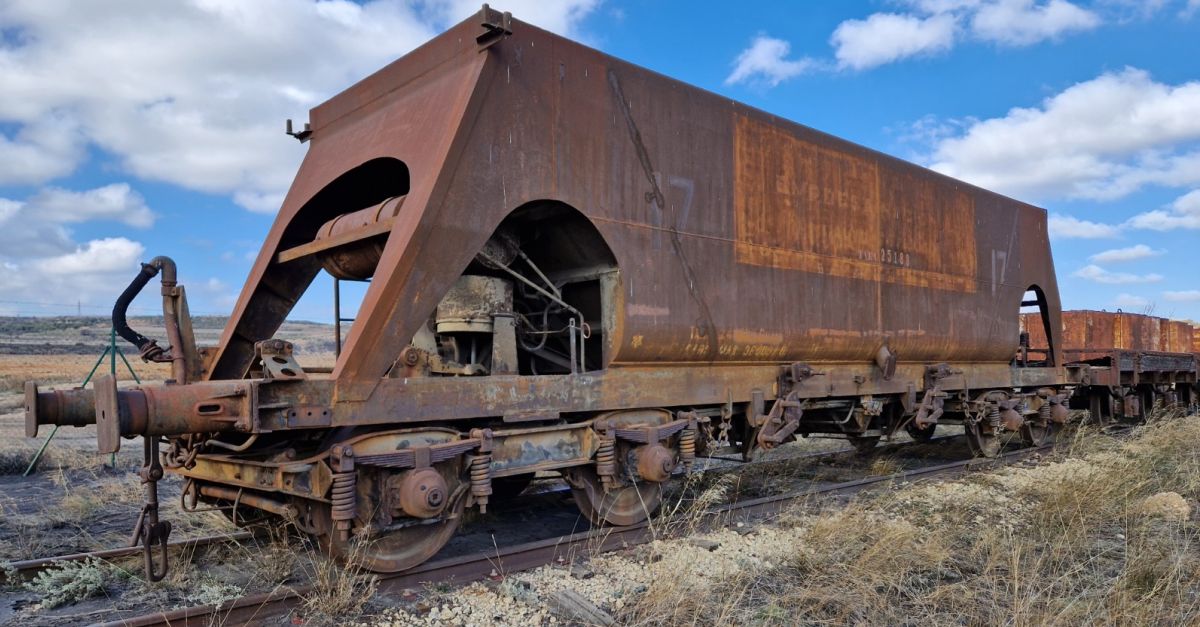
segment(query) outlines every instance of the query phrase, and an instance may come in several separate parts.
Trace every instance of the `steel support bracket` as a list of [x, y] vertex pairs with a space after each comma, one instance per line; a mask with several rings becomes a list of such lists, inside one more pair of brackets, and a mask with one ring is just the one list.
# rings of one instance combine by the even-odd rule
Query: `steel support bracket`
[[480, 51], [484, 51], [505, 37], [512, 34], [511, 25], [512, 14], [508, 12], [501, 12], [491, 9], [488, 4], [483, 4], [479, 15], [480, 25], [484, 28], [484, 32], [477, 36], [476, 40]]

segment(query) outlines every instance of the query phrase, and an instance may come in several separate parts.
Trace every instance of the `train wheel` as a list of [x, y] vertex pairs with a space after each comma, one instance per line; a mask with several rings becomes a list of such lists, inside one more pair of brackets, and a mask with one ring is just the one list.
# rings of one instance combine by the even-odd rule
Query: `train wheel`
[[880, 436], [864, 436], [848, 435], [847, 438], [854, 447], [856, 451], [859, 455], [868, 455], [872, 454], [881, 438]]
[[1022, 425], [1020, 429], [1021, 438], [1025, 446], [1036, 447], [1044, 445], [1048, 439], [1052, 431], [1052, 426], [1048, 423], [1041, 423], [1031, 420], [1026, 420]]
[[910, 421], [905, 427], [906, 431], [914, 441], [922, 443], [928, 442], [932, 439], [937, 427], [936, 423], [927, 426], [923, 428], [916, 426], [915, 421]]
[[427, 520], [411, 519], [400, 519], [386, 528], [370, 530], [343, 540], [335, 529], [318, 536], [318, 542], [333, 556], [348, 564], [376, 573], [392, 573], [405, 571], [426, 561], [444, 547], [454, 535], [462, 519], [467, 492], [465, 484], [455, 491], [450, 504], [439, 518]]
[[964, 421], [964, 428], [967, 444], [974, 456], [992, 458], [999, 454], [1002, 444], [997, 434], [991, 431], [984, 431], [985, 427], [977, 423], [973, 424], [969, 421]]
[[576, 503], [582, 513], [595, 525], [629, 526], [644, 521], [656, 511], [662, 500], [661, 484], [644, 481], [606, 491], [598, 475], [590, 468], [575, 468], [565, 473]]

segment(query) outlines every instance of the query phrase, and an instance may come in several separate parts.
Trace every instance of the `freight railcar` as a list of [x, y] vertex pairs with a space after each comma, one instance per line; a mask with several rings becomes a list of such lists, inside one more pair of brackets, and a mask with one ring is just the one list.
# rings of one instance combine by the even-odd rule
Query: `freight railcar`
[[[1200, 365], [1200, 350], [1194, 350], [1195, 331], [1190, 323], [1136, 313], [1081, 310], [1062, 312], [1061, 350], [1067, 363], [1078, 373], [1078, 386], [1074, 387], [1069, 407], [1086, 410], [1098, 421], [1143, 421], [1155, 407], [1177, 407], [1192, 409], [1196, 408]], [[1048, 343], [1038, 315], [1022, 314], [1022, 352], [1042, 353]]]
[[[122, 438], [145, 436], [147, 502], [139, 534], [147, 548], [164, 543], [170, 526], [158, 520], [155, 481], [165, 471], [185, 478], [185, 504], [222, 506], [240, 521], [261, 517], [289, 521], [338, 553], [380, 572], [404, 570], [430, 557], [453, 535], [464, 511], [516, 493], [537, 471], [561, 472], [583, 513], [596, 524], [633, 524], [655, 510], [663, 481], [701, 455], [740, 454], [748, 458], [802, 435], [842, 436], [865, 450], [900, 430], [927, 439], [939, 423], [961, 425], [977, 455], [995, 455], [1006, 432], [1038, 444], [1067, 415], [1070, 375], [1060, 345], [1059, 301], [1044, 211], [641, 69], [486, 8], [480, 13], [315, 108], [299, 137], [310, 147], [217, 346], [199, 349], [192, 340], [184, 295], [169, 258], [151, 260], [117, 303], [114, 325], [148, 359], [173, 362], [171, 383], [118, 388], [110, 377], [89, 390], [45, 391], [26, 385], [27, 431], [49, 424], [97, 424], [101, 451], [116, 451]], [[341, 280], [370, 280], [333, 370], [306, 369], [275, 331], [321, 271]], [[123, 312], [130, 299], [160, 272], [169, 348], [128, 329]], [[1048, 349], [1035, 358], [1020, 353], [1019, 310], [1034, 310]]]

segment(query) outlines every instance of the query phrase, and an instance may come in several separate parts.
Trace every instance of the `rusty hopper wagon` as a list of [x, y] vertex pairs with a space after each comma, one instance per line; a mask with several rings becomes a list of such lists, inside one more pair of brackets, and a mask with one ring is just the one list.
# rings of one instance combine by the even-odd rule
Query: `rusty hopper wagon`
[[[147, 552], [164, 545], [171, 526], [158, 518], [155, 482], [165, 472], [185, 478], [185, 506], [217, 505], [243, 522], [261, 518], [289, 521], [336, 553], [377, 571], [400, 571], [427, 560], [453, 535], [467, 507], [479, 509], [519, 491], [537, 471], [560, 471], [583, 513], [595, 524], [629, 525], [649, 516], [659, 502], [661, 483], [705, 454], [754, 455], [800, 436], [833, 434], [866, 449], [899, 430], [927, 439], [937, 424], [961, 424], [975, 453], [994, 456], [1007, 433], [1037, 444], [1066, 413], [1069, 373], [1059, 349], [1060, 307], [1044, 211], [647, 71], [484, 7], [483, 11], [312, 110], [309, 126], [295, 134], [310, 145], [217, 347], [197, 349], [171, 259], [149, 262], [117, 303], [113, 322], [147, 359], [172, 362], [172, 381], [119, 389], [110, 377], [89, 390], [26, 390], [26, 426], [97, 424], [100, 451], [117, 451], [122, 438], [144, 436], [146, 503], [138, 532]], [[333, 371], [306, 370], [275, 331], [321, 271], [340, 279], [371, 279]], [[133, 296], [160, 272], [168, 347], [128, 329], [123, 312]], [[1018, 360], [1020, 308], [1035, 308], [1050, 348], [1037, 360]], [[165, 569], [165, 551], [154, 559], [152, 578]]]

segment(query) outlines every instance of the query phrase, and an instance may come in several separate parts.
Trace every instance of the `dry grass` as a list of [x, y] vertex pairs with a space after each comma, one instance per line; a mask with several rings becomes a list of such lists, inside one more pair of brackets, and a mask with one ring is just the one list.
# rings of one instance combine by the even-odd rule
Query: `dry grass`
[[[99, 349], [96, 354], [78, 355], [0, 355], [0, 392], [23, 394], [24, 382], [28, 380], [38, 381], [40, 388], [59, 386], [69, 387], [81, 383], [95, 365], [100, 354]], [[135, 353], [126, 356], [143, 381], [161, 381], [170, 375], [170, 364], [140, 362]], [[118, 380], [130, 379], [128, 372], [122, 362], [118, 360]], [[97, 371], [97, 375], [108, 374], [110, 366], [106, 359]]]
[[1083, 431], [1069, 444], [1070, 459], [1034, 467], [1007, 469], [957, 482], [912, 486], [897, 491], [861, 497], [848, 506], [816, 515], [796, 512], [785, 523], [785, 529], [758, 548], [758, 558], [715, 579], [703, 573], [680, 572], [678, 561], [664, 564], [674, 572], [651, 576], [647, 590], [621, 613], [620, 622], [629, 624], [874, 625], [1082, 625], [1167, 625], [1200, 623], [1200, 523], [1194, 510], [1200, 493], [1200, 419], [1160, 416], [1125, 440]]
[[378, 588], [377, 576], [354, 564], [368, 546], [356, 540], [351, 545], [351, 550], [345, 561], [337, 560], [317, 549], [308, 550], [308, 559], [301, 561], [302, 569], [313, 591], [305, 596], [301, 610], [306, 625], [339, 625], [360, 616]]

